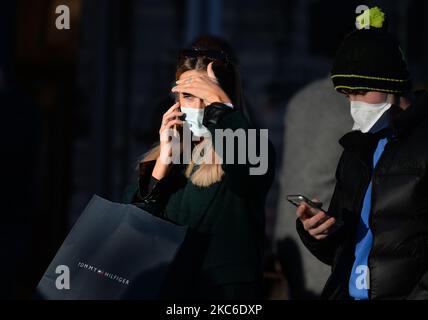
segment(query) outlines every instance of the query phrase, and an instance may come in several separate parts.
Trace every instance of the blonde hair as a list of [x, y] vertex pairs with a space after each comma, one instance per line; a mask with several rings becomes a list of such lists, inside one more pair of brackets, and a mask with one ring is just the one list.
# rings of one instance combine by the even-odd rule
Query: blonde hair
[[[211, 141], [207, 140], [204, 140], [196, 145], [192, 153], [191, 161], [187, 166], [184, 173], [186, 177], [195, 185], [201, 187], [208, 187], [215, 183], [221, 181], [224, 174], [224, 171], [220, 162], [220, 158], [212, 147]], [[156, 146], [146, 153], [140, 163], [157, 160], [160, 154], [160, 146]], [[201, 160], [202, 152], [204, 150], [211, 154], [210, 163], [205, 163]], [[200, 162], [199, 167], [193, 172], [196, 163]]]

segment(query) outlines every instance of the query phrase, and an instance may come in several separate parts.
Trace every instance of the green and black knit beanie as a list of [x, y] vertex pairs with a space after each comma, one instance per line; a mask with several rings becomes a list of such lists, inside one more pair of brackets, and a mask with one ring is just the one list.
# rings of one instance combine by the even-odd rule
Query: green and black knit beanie
[[331, 76], [334, 86], [337, 91], [374, 91], [390, 93], [402, 93], [412, 89], [406, 62], [398, 41], [395, 37], [386, 31], [385, 20], [384, 14], [379, 8], [375, 7], [366, 11], [357, 18], [357, 30], [353, 31], [345, 38], [338, 51], [332, 67]]

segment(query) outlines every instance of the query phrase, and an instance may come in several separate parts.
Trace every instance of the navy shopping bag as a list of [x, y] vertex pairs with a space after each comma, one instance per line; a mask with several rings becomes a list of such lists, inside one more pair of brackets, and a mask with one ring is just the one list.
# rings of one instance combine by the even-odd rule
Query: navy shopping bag
[[178, 278], [171, 274], [171, 270], [187, 236], [189, 230], [184, 226], [179, 226], [158, 218], [133, 205], [114, 203], [95, 195], [91, 200], [73, 227], [40, 281], [36, 290], [36, 297], [42, 299], [158, 299], [166, 286], [165, 280]]

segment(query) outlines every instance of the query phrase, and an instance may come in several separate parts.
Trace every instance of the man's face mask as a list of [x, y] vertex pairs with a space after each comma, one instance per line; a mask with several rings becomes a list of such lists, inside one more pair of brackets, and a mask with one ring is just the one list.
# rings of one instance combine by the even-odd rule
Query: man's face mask
[[371, 132], [375, 132], [387, 126], [389, 121], [386, 112], [391, 108], [392, 104], [387, 102], [373, 104], [360, 101], [351, 101], [351, 115], [354, 121], [354, 125], [352, 130], [359, 130], [364, 133]]
[[185, 114], [185, 119], [184, 119], [192, 133], [196, 136], [200, 137], [208, 135], [209, 133], [208, 129], [204, 126], [203, 125], [204, 109], [195, 108], [189, 107], [181, 107], [181, 111]]

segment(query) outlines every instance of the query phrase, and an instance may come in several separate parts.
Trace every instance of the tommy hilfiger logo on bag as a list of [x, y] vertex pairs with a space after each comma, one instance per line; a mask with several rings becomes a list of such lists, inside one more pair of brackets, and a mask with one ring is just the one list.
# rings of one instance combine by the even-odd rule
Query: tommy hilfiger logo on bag
[[111, 273], [108, 272], [83, 262], [78, 262], [78, 267], [95, 273], [100, 276], [105, 277], [110, 279], [121, 283], [125, 285], [129, 285], [131, 281], [127, 279], [118, 275]]

